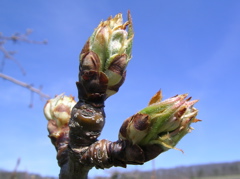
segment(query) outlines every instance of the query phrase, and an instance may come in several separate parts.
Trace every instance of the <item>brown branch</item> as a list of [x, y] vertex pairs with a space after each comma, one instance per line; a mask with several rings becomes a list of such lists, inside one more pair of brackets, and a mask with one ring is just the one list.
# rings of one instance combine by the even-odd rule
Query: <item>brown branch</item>
[[27, 83], [20, 81], [12, 77], [6, 75], [2, 73], [0, 73], [0, 78], [2, 78], [18, 85], [26, 88], [33, 92], [38, 94], [40, 97], [48, 99], [50, 98], [50, 96], [44, 93], [39, 89], [35, 88], [31, 85]]

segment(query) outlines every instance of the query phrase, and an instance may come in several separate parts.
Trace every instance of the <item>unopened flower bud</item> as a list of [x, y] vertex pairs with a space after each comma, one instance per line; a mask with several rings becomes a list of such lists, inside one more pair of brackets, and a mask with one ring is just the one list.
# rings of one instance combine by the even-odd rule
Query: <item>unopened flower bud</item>
[[[110, 17], [108, 20], [101, 22], [95, 30], [92, 35], [86, 43], [80, 55], [80, 68], [79, 81], [85, 85], [83, 86], [89, 86], [85, 83], [93, 83], [94, 80], [94, 85], [96, 86], [95, 91], [91, 90], [93, 88], [86, 88], [86, 94], [82, 97], [88, 100], [89, 96], [97, 96], [93, 93], [101, 94], [105, 99], [112, 95], [116, 93], [124, 81], [126, 74], [126, 69], [127, 65], [131, 58], [132, 41], [133, 37], [132, 21], [129, 13], [127, 22], [123, 23], [122, 14], [117, 14], [114, 18]], [[86, 78], [86, 74], [88, 74], [91, 73], [95, 75], [94, 78]], [[100, 80], [100, 75], [103, 80]], [[86, 79], [91, 79], [87, 82]], [[101, 90], [104, 89], [104, 92]]]
[[188, 94], [183, 94], [181, 95], [177, 95], [171, 98], [165, 100], [161, 102], [153, 102], [147, 107], [140, 111], [139, 113], [143, 114], [147, 114], [150, 116], [151, 130], [146, 136], [140, 143], [140, 145], [153, 144], [158, 144], [163, 147], [165, 151], [171, 148], [178, 149], [174, 147], [180, 140], [184, 136], [191, 131], [192, 128], [190, 126], [191, 123], [200, 121], [196, 117], [198, 110], [192, 106], [199, 100], [190, 101], [191, 98], [186, 98]]
[[[200, 121], [196, 117], [198, 110], [192, 106], [199, 100], [190, 101], [191, 98], [186, 98], [188, 94], [177, 95], [171, 98], [161, 101], [162, 97], [161, 90], [149, 101], [149, 106], [143, 109], [132, 117], [127, 119], [123, 124], [120, 130], [120, 134], [119, 135], [120, 139], [132, 141], [133, 143], [141, 146], [145, 146], [151, 144], [157, 144], [161, 146], [164, 151], [173, 148], [179, 150], [181, 150], [174, 147], [180, 140], [184, 136], [192, 130], [193, 128], [190, 127], [191, 123]], [[134, 124], [139, 124], [146, 127], [144, 130], [137, 130]], [[141, 115], [146, 117], [143, 118], [142, 119]]]
[[60, 127], [64, 125], [68, 124], [69, 120], [71, 116], [71, 111], [76, 102], [72, 96], [69, 97], [62, 94], [61, 94], [52, 99], [48, 100], [44, 107], [44, 114], [47, 120], [52, 120], [56, 121], [57, 126]]

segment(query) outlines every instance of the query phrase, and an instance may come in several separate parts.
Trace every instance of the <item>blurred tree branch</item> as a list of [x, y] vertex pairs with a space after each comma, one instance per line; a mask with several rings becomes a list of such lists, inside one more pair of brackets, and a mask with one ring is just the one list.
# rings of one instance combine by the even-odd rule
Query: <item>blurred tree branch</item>
[[2, 73], [0, 73], [0, 77], [4, 79], [12, 82], [16, 84], [26, 88], [33, 92], [38, 94], [39, 95], [41, 96], [39, 97], [46, 98], [50, 98], [50, 96], [42, 92], [41, 89], [34, 88], [33, 86], [27, 83], [23, 82], [11, 77], [6, 75]]
[[42, 92], [41, 89], [37, 89], [32, 86], [31, 84], [24, 82], [20, 81], [15, 78], [4, 74], [3, 71], [5, 63], [5, 60], [11, 60], [18, 66], [24, 76], [26, 73], [20, 62], [14, 58], [14, 56], [16, 53], [16, 51], [11, 51], [7, 50], [4, 46], [7, 42], [11, 41], [14, 43], [21, 42], [35, 44], [47, 44], [47, 40], [39, 41], [37, 41], [29, 39], [29, 35], [33, 32], [32, 31], [31, 29], [27, 29], [25, 33], [14, 33], [13, 35], [9, 36], [2, 35], [4, 34], [0, 32], [0, 52], [4, 53], [3, 54], [3, 59], [0, 65], [0, 78], [13, 82], [15, 84], [19, 85], [28, 89], [32, 92], [36, 93], [42, 98], [50, 98], [50, 96]]

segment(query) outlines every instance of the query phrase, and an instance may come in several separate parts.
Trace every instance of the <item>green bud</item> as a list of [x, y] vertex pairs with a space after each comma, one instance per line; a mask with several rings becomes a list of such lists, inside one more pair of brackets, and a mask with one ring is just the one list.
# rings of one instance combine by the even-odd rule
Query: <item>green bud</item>
[[[111, 17], [107, 20], [100, 23], [91, 36], [85, 45], [80, 55], [80, 68], [81, 72], [79, 81], [84, 81], [82, 75], [88, 73], [87, 71], [98, 73], [103, 73], [107, 79], [106, 98], [116, 93], [124, 81], [126, 73], [126, 69], [127, 65], [131, 58], [132, 45], [133, 33], [131, 17], [129, 12], [127, 22], [123, 23], [122, 14], [117, 14], [114, 18]], [[93, 79], [97, 82], [98, 77]], [[88, 93], [92, 93], [91, 89], [89, 92]], [[98, 86], [102, 86], [100, 83]]]
[[200, 121], [196, 117], [198, 110], [192, 106], [199, 100], [190, 101], [191, 98], [186, 98], [188, 94], [177, 95], [171, 98], [162, 101], [162, 95], [161, 91], [158, 91], [149, 102], [149, 106], [143, 109], [136, 114], [124, 121], [119, 133], [119, 138], [122, 140], [128, 140], [135, 144], [142, 146], [153, 144], [157, 144], [161, 146], [164, 151], [166, 151], [171, 148], [179, 150], [181, 150], [174, 147], [181, 139], [194, 128], [189, 127], [191, 123]]
[[188, 94], [183, 94], [181, 95], [177, 95], [173, 97], [160, 102], [155, 102], [150, 105], [139, 112], [141, 114], [148, 114], [150, 117], [151, 129], [144, 139], [139, 143], [140, 145], [153, 144], [157, 144], [162, 145], [165, 151], [171, 148], [177, 149], [174, 147], [180, 140], [184, 136], [191, 131], [192, 128], [190, 126], [191, 123], [199, 121], [196, 117], [198, 110], [192, 106], [199, 100], [190, 101], [191, 98], [186, 98]]

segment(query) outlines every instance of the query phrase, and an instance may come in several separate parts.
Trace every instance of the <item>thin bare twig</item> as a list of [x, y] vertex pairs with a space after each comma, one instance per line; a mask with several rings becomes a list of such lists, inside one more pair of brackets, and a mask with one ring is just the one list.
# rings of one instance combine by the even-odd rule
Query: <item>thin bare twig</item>
[[15, 51], [9, 51], [5, 49], [4, 44], [5, 44], [10, 41], [15, 42], [13, 43], [21, 42], [37, 44], [47, 44], [47, 42], [46, 40], [40, 41], [31, 40], [30, 41], [29, 36], [32, 32], [32, 30], [31, 29], [27, 29], [25, 33], [16, 33], [10, 36], [4, 36], [0, 31], [0, 52], [4, 53], [3, 54], [3, 60], [1, 64], [0, 65], [0, 78], [10, 81], [16, 84], [26, 88], [30, 90], [31, 92], [31, 100], [30, 107], [32, 106], [33, 94], [33, 93], [37, 93], [41, 98], [45, 98], [49, 99], [50, 97], [50, 96], [41, 92], [41, 88], [37, 89], [32, 86], [32, 85], [18, 80], [5, 74], [1, 73], [3, 70], [5, 62], [5, 59], [12, 60], [18, 66], [24, 76], [26, 73], [24, 69], [21, 64], [22, 63], [19, 63], [17, 59], [14, 58]]
[[[25, 33], [16, 33], [10, 36], [4, 36], [0, 31], [0, 50], [3, 54], [5, 59], [13, 60], [20, 69], [23, 75], [27, 74], [26, 73], [24, 69], [18, 61], [14, 57], [14, 53], [15, 55], [16, 51], [9, 51], [4, 48], [4, 44], [6, 44], [6, 42], [11, 41], [15, 43], [20, 42], [30, 43], [37, 44], [47, 44], [47, 40], [39, 41], [31, 40], [27, 37], [32, 33], [32, 31], [31, 29], [27, 29]], [[1, 72], [3, 69], [3, 64], [2, 66]]]
[[[19, 64], [18, 60], [15, 59], [13, 55], [17, 52], [11, 51], [7, 51], [4, 47], [0, 45], [0, 50], [4, 55], [4, 59], [8, 59], [13, 61], [18, 66], [24, 76], [26, 73], [24, 69], [20, 63]], [[4, 65], [4, 63], [2, 63], [1, 67], [1, 71], [3, 71]]]
[[14, 42], [21, 41], [28, 43], [41, 44], [47, 44], [47, 40], [39, 41], [31, 40], [27, 37], [34, 31], [31, 29], [27, 29], [25, 33], [24, 34], [18, 33], [16, 33], [11, 36], [3, 36], [1, 32], [0, 35], [0, 40], [4, 41], [2, 42], [9, 40], [10, 40]]
[[50, 98], [50, 96], [44, 93], [39, 89], [35, 88], [29, 84], [26, 83], [18, 80], [9, 76], [6, 75], [2, 73], [0, 73], [0, 78], [2, 78], [6, 80], [10, 81], [16, 84], [26, 88], [33, 92], [38, 94], [39, 96], [40, 94], [40, 97], [48, 99]]
[[19, 164], [20, 166], [21, 158], [18, 158], [17, 163], [16, 161], [16, 165], [13, 172], [12, 173], [10, 179], [17, 179], [17, 171]]

